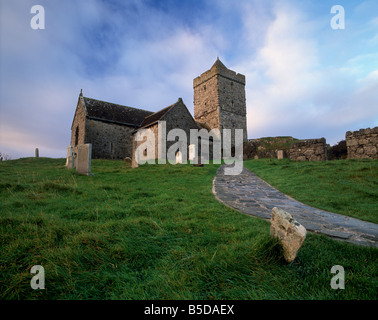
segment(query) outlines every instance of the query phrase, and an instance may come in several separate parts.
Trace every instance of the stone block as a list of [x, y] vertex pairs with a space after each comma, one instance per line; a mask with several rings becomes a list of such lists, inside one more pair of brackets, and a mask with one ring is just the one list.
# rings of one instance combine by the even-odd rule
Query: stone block
[[82, 144], [84, 145], [79, 145], [77, 149], [77, 162], [76, 169], [77, 173], [87, 175], [91, 175], [91, 165], [92, 145], [90, 144]]
[[292, 262], [295, 258], [306, 237], [307, 232], [305, 228], [295, 220], [291, 214], [286, 212], [279, 208], [275, 207], [272, 209], [271, 220], [271, 225], [270, 232], [271, 236], [278, 239], [282, 246], [283, 250], [284, 257], [287, 262]]
[[72, 166], [73, 164], [73, 148], [71, 145], [67, 147], [67, 151], [66, 162], [65, 166], [67, 167], [68, 166], [69, 158], [70, 157], [72, 157], [71, 162], [72, 160]]

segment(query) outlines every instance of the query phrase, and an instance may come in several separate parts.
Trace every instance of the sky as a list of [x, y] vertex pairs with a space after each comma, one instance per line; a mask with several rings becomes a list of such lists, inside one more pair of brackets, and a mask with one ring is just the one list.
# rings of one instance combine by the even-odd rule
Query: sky
[[[299, 139], [326, 138], [328, 144], [333, 145], [344, 139], [346, 131], [378, 126], [378, 1], [374, 0], [202, 0], [79, 0], [16, 0], [0, 0], [0, 152], [14, 159], [33, 156], [36, 147], [41, 157], [64, 158], [70, 141], [72, 122], [81, 88], [84, 96], [128, 106], [157, 111], [176, 102], [180, 96], [193, 115], [193, 79], [210, 68], [218, 57], [228, 68], [246, 76], [247, 129], [249, 139], [272, 136], [292, 136]], [[335, 20], [342, 12], [330, 13], [333, 5], [342, 5], [345, 15], [345, 28], [332, 29], [332, 18], [338, 25], [342, 20]], [[42, 23], [34, 17], [39, 13], [30, 9], [35, 5], [41, 5], [44, 10], [44, 29], [32, 29], [33, 25]]]

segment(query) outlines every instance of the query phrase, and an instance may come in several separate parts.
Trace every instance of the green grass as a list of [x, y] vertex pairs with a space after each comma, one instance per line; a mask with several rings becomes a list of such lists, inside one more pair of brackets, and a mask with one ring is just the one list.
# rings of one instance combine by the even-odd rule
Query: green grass
[[[92, 160], [92, 176], [81, 176], [64, 168], [65, 159], [28, 158], [0, 163], [0, 299], [373, 299], [377, 299], [377, 266], [378, 250], [335, 241], [324, 236], [309, 234], [295, 261], [289, 265], [284, 261], [279, 245], [269, 237], [269, 222], [242, 214], [217, 202], [212, 194], [212, 184], [218, 165], [195, 167], [187, 165], [148, 165], [132, 169], [121, 161]], [[333, 276], [330, 272], [333, 265], [342, 265], [345, 269], [345, 290], [333, 290], [329, 284]], [[32, 290], [30, 268], [35, 265], [43, 265], [46, 290]]]
[[372, 222], [378, 223], [378, 161], [374, 160], [342, 160], [318, 162], [296, 162], [288, 160], [262, 159], [258, 161], [252, 160], [244, 162], [245, 167], [256, 173], [260, 177], [281, 191], [304, 203], [318, 208]]

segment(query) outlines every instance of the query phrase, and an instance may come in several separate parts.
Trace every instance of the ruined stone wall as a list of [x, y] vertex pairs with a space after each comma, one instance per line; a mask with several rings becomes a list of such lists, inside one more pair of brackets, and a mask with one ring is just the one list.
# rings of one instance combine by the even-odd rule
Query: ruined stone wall
[[353, 131], [355, 132], [350, 131], [346, 132], [346, 141], [348, 156], [349, 159], [361, 159], [363, 158], [378, 159], [378, 127], [371, 129], [369, 128], [365, 129], [361, 129], [358, 131]]
[[292, 144], [289, 151], [289, 156], [291, 160], [306, 161], [316, 161], [327, 160], [327, 154], [326, 141], [325, 137], [320, 139], [312, 139], [304, 140]]
[[131, 134], [135, 129], [134, 127], [107, 122], [89, 119], [86, 119], [86, 129], [85, 144], [89, 143], [92, 144], [92, 158], [97, 159], [123, 159], [132, 156], [132, 147]]

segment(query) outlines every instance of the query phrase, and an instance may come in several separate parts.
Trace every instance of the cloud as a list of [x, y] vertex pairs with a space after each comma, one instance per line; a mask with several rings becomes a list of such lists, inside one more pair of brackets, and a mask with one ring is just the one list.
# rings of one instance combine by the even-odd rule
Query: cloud
[[[247, 110], [249, 138], [255, 138], [263, 136], [291, 135], [298, 138], [311, 138], [326, 137], [328, 142], [332, 144], [344, 138], [345, 132], [360, 126], [366, 126], [367, 119], [378, 119], [376, 84], [375, 72], [364, 78], [367, 74], [361, 73], [361, 69], [370, 70], [366, 60], [373, 61], [371, 54], [351, 59], [344, 66], [338, 67], [327, 66], [317, 35], [323, 26], [317, 22], [311, 21], [306, 13], [286, 2], [277, 2], [273, 10], [275, 18], [267, 28], [263, 45], [258, 49], [256, 55], [238, 65], [238, 70], [245, 70], [247, 81]], [[245, 28], [250, 28], [246, 23]]]
[[[0, 0], [0, 49], [0, 150], [13, 156], [34, 154], [34, 147], [39, 147], [41, 156], [65, 157], [70, 137], [70, 129], [80, 89], [89, 97], [155, 111], [171, 104], [181, 97], [193, 114], [193, 79], [211, 67], [217, 56], [230, 68], [246, 75], [246, 86], [249, 138], [280, 135], [291, 135], [299, 138], [326, 137], [329, 143], [339, 141], [346, 131], [377, 124], [377, 56], [375, 48], [376, 18], [371, 13], [366, 21], [353, 18], [352, 12], [348, 11], [351, 31], [335, 34], [329, 27], [329, 7], [325, 13], [325, 18], [294, 1], [225, 0], [156, 2], [147, 0], [113, 1], [90, 0], [74, 1], [52, 1], [42, 0], [38, 3], [46, 8], [46, 29], [37, 31], [30, 28], [30, 0], [8, 1]], [[354, 9], [356, 17], [363, 16], [375, 1], [366, 1]]]

